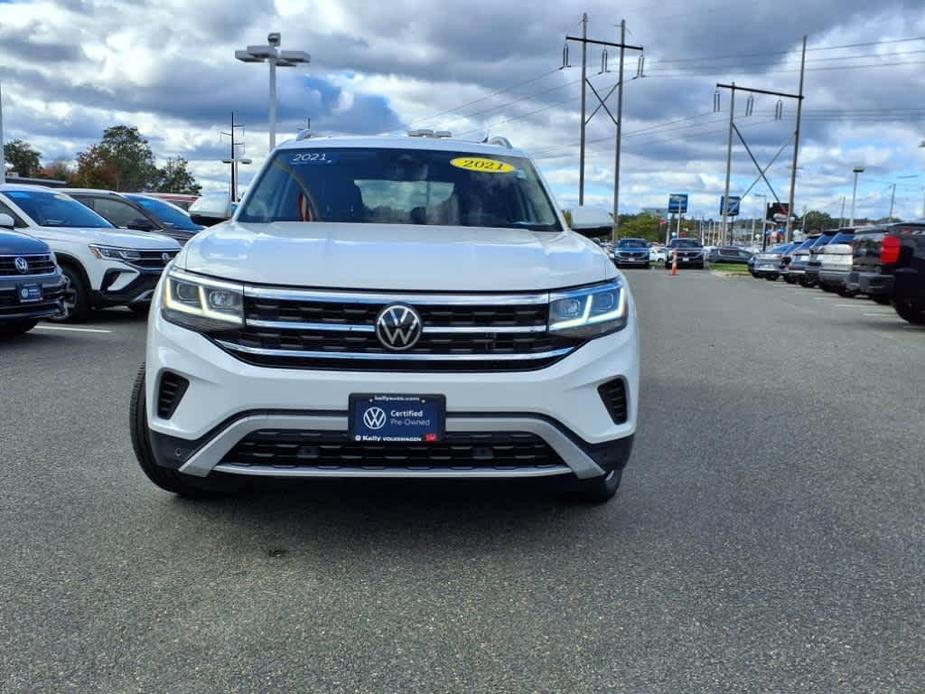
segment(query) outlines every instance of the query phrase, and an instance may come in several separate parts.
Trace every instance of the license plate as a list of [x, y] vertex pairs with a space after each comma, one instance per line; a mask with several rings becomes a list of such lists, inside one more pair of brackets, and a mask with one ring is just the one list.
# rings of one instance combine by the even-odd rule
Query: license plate
[[43, 297], [42, 287], [41, 284], [21, 284], [17, 286], [17, 295], [20, 303], [33, 303], [42, 301]]
[[354, 394], [349, 397], [349, 433], [351, 440], [359, 442], [418, 442], [433, 443], [441, 440], [444, 436], [446, 406], [445, 395], [386, 395]]

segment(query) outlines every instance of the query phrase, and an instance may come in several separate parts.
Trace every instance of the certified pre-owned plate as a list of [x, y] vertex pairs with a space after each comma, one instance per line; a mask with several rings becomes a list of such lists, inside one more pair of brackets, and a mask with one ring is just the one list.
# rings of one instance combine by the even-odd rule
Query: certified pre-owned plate
[[352, 440], [360, 442], [437, 442], [444, 437], [446, 404], [444, 395], [354, 394], [349, 397], [349, 433]]
[[40, 302], [43, 297], [42, 288], [41, 284], [19, 284], [17, 287], [17, 295], [20, 303], [31, 303]]

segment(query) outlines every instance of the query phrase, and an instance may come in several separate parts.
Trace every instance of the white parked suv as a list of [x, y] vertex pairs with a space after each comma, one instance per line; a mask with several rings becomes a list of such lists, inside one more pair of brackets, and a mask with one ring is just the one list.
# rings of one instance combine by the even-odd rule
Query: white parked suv
[[86, 319], [91, 308], [124, 305], [137, 312], [147, 312], [156, 285], [164, 268], [180, 250], [179, 244], [173, 239], [154, 233], [118, 229], [92, 210], [62, 192], [42, 186], [6, 184], [0, 186], [0, 213], [9, 214], [14, 220], [16, 230], [45, 241], [53, 251], [66, 283], [61, 316], [52, 319], [68, 322], [78, 322]]
[[132, 394], [131, 434], [141, 468], [157, 486], [188, 497], [235, 492], [251, 477], [519, 478], [549, 476], [586, 498], [603, 501], [615, 494], [631, 451], [638, 407], [639, 349], [634, 300], [624, 279], [598, 245], [568, 229], [548, 187], [528, 157], [502, 139], [481, 144], [429, 137], [300, 139], [283, 144], [270, 157], [232, 219], [197, 234], [171, 264], [156, 292], [149, 322], [147, 357]]

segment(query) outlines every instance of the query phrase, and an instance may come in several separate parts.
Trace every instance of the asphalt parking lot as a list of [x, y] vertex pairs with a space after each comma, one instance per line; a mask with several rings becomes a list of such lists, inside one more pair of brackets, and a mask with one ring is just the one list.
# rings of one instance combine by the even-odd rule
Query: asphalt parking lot
[[444, 484], [359, 482], [272, 487], [235, 501], [189, 502], [165, 494], [146, 481], [133, 459], [127, 428], [129, 390], [144, 350], [144, 321], [122, 311], [106, 312], [78, 331], [44, 327], [19, 340], [0, 344], [0, 480], [5, 494], [0, 510], [0, 692], [188, 692], [237, 691], [466, 692], [921, 691], [925, 686], [925, 474], [923, 464], [925, 329], [907, 326], [889, 307], [747, 278], [726, 279], [707, 272], [629, 271], [644, 331], [641, 419], [633, 458], [616, 501], [601, 507], [568, 505], [537, 484]]

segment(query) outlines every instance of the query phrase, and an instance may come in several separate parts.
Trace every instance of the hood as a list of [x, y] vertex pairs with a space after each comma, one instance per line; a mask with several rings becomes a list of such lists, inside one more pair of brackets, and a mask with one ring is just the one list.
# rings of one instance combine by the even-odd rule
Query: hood
[[116, 228], [41, 227], [29, 227], [26, 233], [46, 241], [53, 241], [74, 242], [82, 240], [89, 244], [96, 244], [144, 250], [176, 250], [180, 247], [177, 241], [159, 233], [145, 232]]
[[48, 245], [42, 241], [30, 236], [19, 233], [7, 231], [0, 231], [0, 255], [19, 255], [46, 254], [50, 253]]
[[227, 222], [198, 233], [185, 247], [177, 262], [187, 270], [244, 282], [324, 288], [444, 291], [523, 291], [566, 287], [598, 282], [617, 274], [607, 255], [592, 242], [572, 232], [537, 232], [513, 229], [373, 224], [279, 222], [267, 224]]

